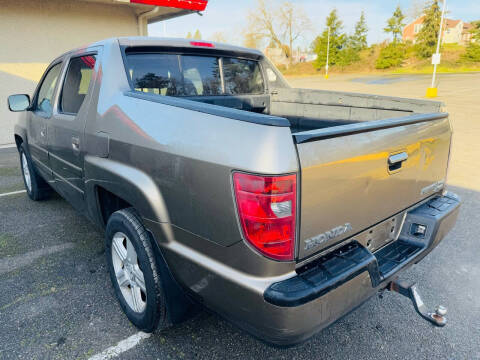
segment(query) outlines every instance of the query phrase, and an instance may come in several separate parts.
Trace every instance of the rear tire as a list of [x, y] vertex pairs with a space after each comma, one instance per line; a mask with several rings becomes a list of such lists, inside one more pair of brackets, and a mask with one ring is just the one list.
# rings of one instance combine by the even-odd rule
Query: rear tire
[[42, 200], [48, 197], [51, 193], [51, 189], [47, 182], [38, 174], [33, 163], [29, 154], [26, 150], [25, 143], [22, 143], [19, 148], [20, 162], [25, 188], [30, 199], [37, 201]]
[[106, 231], [106, 258], [112, 284], [119, 302], [128, 319], [139, 329], [146, 332], [152, 332], [158, 328], [162, 329], [169, 325], [164, 289], [158, 269], [149, 234], [143, 225], [139, 216], [133, 208], [126, 208], [113, 213], [108, 220]]

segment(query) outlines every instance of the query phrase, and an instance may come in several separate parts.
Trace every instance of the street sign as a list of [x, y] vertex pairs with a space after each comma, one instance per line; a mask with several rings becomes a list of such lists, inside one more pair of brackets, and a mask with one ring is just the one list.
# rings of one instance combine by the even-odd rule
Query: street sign
[[435, 53], [437, 54], [433, 54], [432, 59], [432, 65], [440, 65], [441, 61], [441, 54], [439, 53]]

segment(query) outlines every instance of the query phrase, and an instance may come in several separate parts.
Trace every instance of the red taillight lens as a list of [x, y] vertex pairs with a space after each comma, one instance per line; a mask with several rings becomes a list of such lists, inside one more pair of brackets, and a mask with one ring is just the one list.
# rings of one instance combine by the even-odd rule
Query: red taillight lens
[[243, 233], [247, 240], [264, 255], [273, 259], [286, 261], [293, 260], [294, 256], [296, 212], [296, 175], [278, 176], [262, 176], [239, 173], [234, 173], [233, 177], [236, 201]]

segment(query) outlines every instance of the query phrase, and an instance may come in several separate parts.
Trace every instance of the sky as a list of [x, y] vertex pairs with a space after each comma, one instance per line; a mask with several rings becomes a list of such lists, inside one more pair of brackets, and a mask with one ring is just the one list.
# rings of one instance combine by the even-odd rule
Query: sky
[[[398, 4], [402, 7], [403, 11], [408, 14], [412, 4], [421, 0], [294, 0], [289, 0], [295, 3], [301, 5], [311, 20], [313, 29], [307, 33], [295, 46], [309, 47], [315, 37], [323, 31], [326, 17], [332, 9], [336, 8], [341, 19], [344, 23], [344, 30], [349, 33], [353, 31], [354, 26], [360, 16], [361, 10], [365, 11], [367, 22], [369, 28], [368, 39], [370, 44], [380, 42], [390, 37], [382, 31], [387, 20], [392, 14]], [[241, 45], [243, 40], [242, 33], [246, 28], [247, 24], [248, 12], [256, 8], [256, 0], [210, 0], [206, 10], [202, 16], [194, 14], [149, 25], [149, 36], [185, 37], [188, 32], [194, 33], [196, 29], [200, 30], [203, 38], [207, 40], [216, 33], [222, 33], [228, 43]], [[448, 18], [459, 19], [466, 21], [480, 20], [480, 0], [447, 0]], [[274, 2], [283, 0], [265, 0]]]

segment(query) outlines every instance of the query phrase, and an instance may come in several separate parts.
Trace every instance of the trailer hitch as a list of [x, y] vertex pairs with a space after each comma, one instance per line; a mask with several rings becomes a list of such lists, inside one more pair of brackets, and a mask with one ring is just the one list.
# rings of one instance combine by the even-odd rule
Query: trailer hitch
[[390, 291], [395, 292], [410, 299], [412, 302], [417, 313], [426, 320], [432, 323], [437, 326], [442, 327], [446, 325], [447, 320], [445, 316], [447, 313], [447, 309], [441, 305], [437, 306], [435, 312], [429, 312], [418, 291], [417, 287], [415, 283], [410, 284], [410, 283], [403, 281], [397, 279], [390, 282], [387, 288]]

